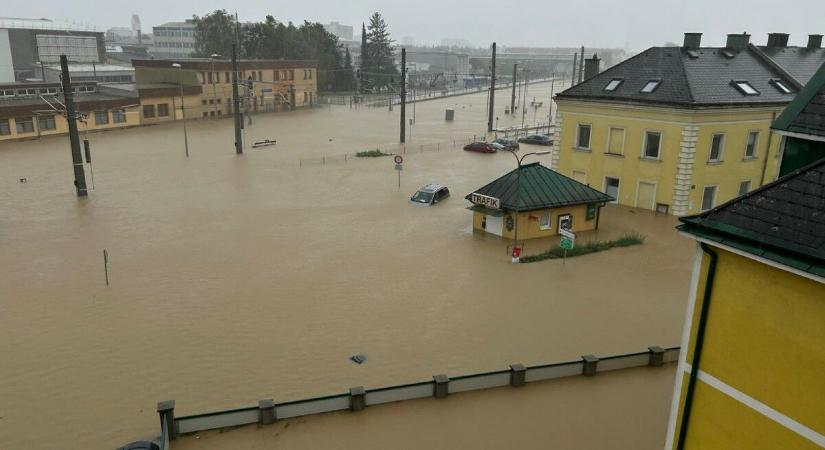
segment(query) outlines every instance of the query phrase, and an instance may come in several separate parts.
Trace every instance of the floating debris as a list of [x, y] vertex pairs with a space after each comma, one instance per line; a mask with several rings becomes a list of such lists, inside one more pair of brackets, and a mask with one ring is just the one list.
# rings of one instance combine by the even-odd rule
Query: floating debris
[[366, 356], [362, 354], [356, 354], [358, 355], [351, 356], [350, 359], [352, 361], [359, 365], [366, 361]]
[[27, 178], [23, 177], [24, 178], [20, 178], [19, 181], [21, 183], [25, 183], [27, 182]]
[[264, 139], [266, 140], [255, 142], [252, 146], [253, 148], [257, 148], [262, 147], [274, 145], [276, 144], [276, 140]]

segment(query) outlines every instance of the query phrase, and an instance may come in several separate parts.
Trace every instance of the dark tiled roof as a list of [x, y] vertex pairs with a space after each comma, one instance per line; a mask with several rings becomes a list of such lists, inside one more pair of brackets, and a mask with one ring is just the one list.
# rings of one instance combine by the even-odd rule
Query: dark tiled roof
[[682, 218], [681, 230], [694, 235], [725, 244], [764, 258], [825, 278], [825, 159], [798, 170], [760, 188], [701, 214]]
[[[709, 105], [783, 104], [791, 101], [794, 93], [786, 94], [773, 85], [771, 80], [785, 80], [784, 84], [794, 90], [794, 83], [785, 76], [783, 70], [802, 83], [808, 80], [818, 67], [813, 64], [825, 51], [801, 49], [787, 47], [782, 53], [770, 49], [762, 54], [777, 56], [773, 61], [782, 69], [777, 69], [759, 53], [762, 48], [748, 48], [738, 52], [723, 48], [704, 47], [694, 51], [689, 51], [681, 47], [653, 47], [593, 77], [558, 94], [557, 98], [576, 98], [699, 106]], [[759, 95], [745, 95], [732, 85], [733, 80], [747, 81], [758, 91]], [[640, 92], [645, 83], [654, 79], [662, 79], [660, 86], [652, 93]], [[613, 92], [603, 90], [611, 80], [616, 78], [623, 79], [622, 84]]]
[[801, 83], [804, 85], [808, 83], [813, 75], [825, 61], [825, 49], [810, 49], [803, 47], [773, 47], [759, 46], [760, 49]]
[[825, 137], [825, 63], [823, 63], [817, 72], [791, 103], [775, 121], [772, 128], [782, 131], [820, 137]]
[[[502, 209], [524, 211], [590, 203], [613, 201], [612, 197], [552, 170], [537, 163], [523, 165], [473, 192], [500, 199]], [[466, 199], [470, 200], [471, 195], [466, 195]]]

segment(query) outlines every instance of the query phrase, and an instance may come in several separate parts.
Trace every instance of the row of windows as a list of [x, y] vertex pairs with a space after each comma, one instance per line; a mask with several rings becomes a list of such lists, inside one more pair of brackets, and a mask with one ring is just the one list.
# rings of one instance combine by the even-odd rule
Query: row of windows
[[155, 42], [155, 47], [166, 48], [194, 48], [194, 43], [188, 42], [165, 42], [161, 41], [159, 42]]
[[[62, 87], [51, 87], [47, 88], [36, 88], [14, 89], [0, 89], [0, 97], [27, 97], [41, 95], [56, 95], [63, 92]], [[71, 89], [75, 93], [92, 93], [96, 91], [95, 86], [78, 86]]]
[[[18, 134], [35, 133], [34, 122], [33, 116], [27, 116], [14, 118], [16, 131]], [[38, 130], [42, 132], [56, 129], [55, 115], [37, 115]], [[109, 111], [94, 111], [94, 120], [96, 125], [110, 124]], [[126, 123], [126, 111], [121, 109], [111, 111], [112, 123]], [[9, 119], [0, 119], [0, 136], [11, 135], [11, 129]]]
[[[657, 160], [661, 159], [662, 132], [658, 131], [645, 130], [641, 154], [641, 158]], [[625, 128], [610, 127], [608, 131], [608, 141], [606, 153], [619, 156], [623, 156], [625, 133]], [[708, 158], [708, 163], [718, 163], [723, 162], [726, 133], [713, 133]], [[592, 124], [578, 124], [575, 148], [585, 150], [591, 150]], [[760, 131], [749, 131], [744, 152], [744, 159], [756, 159]]]
[[[736, 88], [742, 94], [748, 96], [757, 96], [761, 94], [751, 83], [745, 80], [731, 80], [730, 85]], [[653, 79], [646, 82], [639, 92], [649, 94], [655, 92], [662, 83], [662, 79]], [[782, 79], [772, 79], [768, 82], [782, 94], [792, 94], [793, 92]], [[624, 82], [624, 78], [612, 78], [605, 86], [602, 90], [611, 92], [616, 91]]]
[[184, 37], [195, 38], [195, 31], [169, 31], [154, 29], [154, 36], [159, 37]]
[[[201, 84], [213, 84], [211, 83], [221, 84], [221, 72], [200, 72], [200, 78]], [[281, 81], [294, 80], [294, 70], [273, 70], [273, 81]], [[260, 70], [256, 71], [248, 71], [249, 77], [252, 81], [263, 81], [263, 71]], [[311, 80], [313, 76], [313, 69], [303, 69], [304, 80], [310, 79]], [[225, 71], [223, 74], [223, 83], [231, 83], [231, 72]], [[239, 79], [243, 80], [243, 75], [239, 75]]]
[[144, 118], [165, 117], [169, 117], [169, 106], [167, 103], [152, 105], [143, 105], [143, 114]]

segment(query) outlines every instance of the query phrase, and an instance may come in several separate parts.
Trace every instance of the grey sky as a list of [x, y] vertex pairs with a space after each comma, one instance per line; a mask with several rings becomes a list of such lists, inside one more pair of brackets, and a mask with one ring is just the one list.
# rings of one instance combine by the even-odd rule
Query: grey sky
[[722, 45], [727, 33], [750, 32], [758, 43], [765, 42], [767, 32], [787, 32], [791, 34], [791, 44], [804, 45], [808, 33], [825, 33], [825, 0], [793, 0], [782, 2], [763, 0], [574, 0], [561, 1], [525, 0], [520, 2], [480, 0], [425, 0], [394, 2], [374, 0], [325, 0], [264, 2], [259, 0], [235, 0], [231, 2], [215, 0], [142, 0], [138, 1], [62, 0], [4, 0], [3, 16], [52, 18], [92, 24], [103, 31], [112, 26], [129, 27], [132, 12], [140, 15], [144, 29], [150, 31], [152, 25], [199, 15], [221, 8], [238, 12], [241, 20], [261, 20], [268, 13], [280, 20], [299, 22], [305, 19], [325, 23], [332, 20], [359, 27], [373, 11], [380, 11], [387, 18], [394, 40], [411, 35], [417, 42], [436, 43], [443, 37], [465, 38], [479, 46], [496, 40], [500, 45], [622, 47], [637, 50], [671, 41], [680, 42], [683, 31], [704, 32], [703, 44]]

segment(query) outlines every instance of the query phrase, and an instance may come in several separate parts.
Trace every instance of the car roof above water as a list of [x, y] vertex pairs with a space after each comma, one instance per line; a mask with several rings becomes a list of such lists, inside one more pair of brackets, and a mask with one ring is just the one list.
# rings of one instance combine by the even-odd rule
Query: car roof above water
[[431, 183], [426, 185], [419, 189], [420, 192], [434, 193], [441, 189], [447, 187], [444, 185], [435, 183]]

